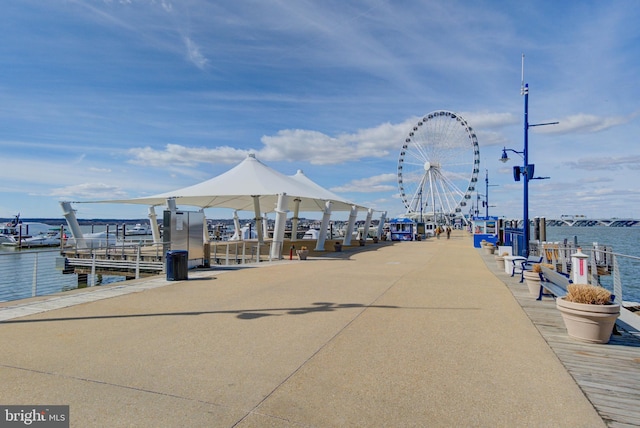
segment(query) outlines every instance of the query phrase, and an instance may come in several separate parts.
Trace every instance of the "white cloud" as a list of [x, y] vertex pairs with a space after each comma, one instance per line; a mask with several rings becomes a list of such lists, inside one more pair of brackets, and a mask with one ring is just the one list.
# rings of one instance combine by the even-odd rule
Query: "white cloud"
[[111, 199], [127, 197], [127, 192], [120, 187], [101, 183], [84, 183], [65, 187], [52, 189], [50, 196], [55, 196], [61, 198], [99, 199]]
[[130, 149], [128, 153], [134, 157], [129, 162], [133, 164], [160, 167], [181, 165], [186, 166], [194, 166], [201, 163], [229, 164], [241, 161], [250, 152], [256, 153], [257, 157], [264, 161], [308, 162], [317, 165], [339, 164], [363, 158], [385, 158], [399, 150], [400, 144], [413, 120], [397, 124], [384, 123], [374, 128], [363, 129], [351, 134], [343, 134], [333, 137], [318, 131], [295, 129], [280, 130], [273, 136], [262, 136], [263, 148], [258, 150], [241, 150], [226, 146], [211, 148], [193, 148], [175, 144], [168, 144], [163, 151], [148, 147]]
[[[231, 164], [239, 162], [251, 151], [260, 159], [267, 162], [306, 162], [316, 165], [340, 164], [366, 158], [394, 158], [404, 138], [410, 129], [420, 118], [415, 116], [396, 124], [386, 122], [372, 128], [360, 129], [354, 133], [343, 133], [333, 137], [320, 131], [300, 129], [286, 129], [278, 131], [275, 135], [266, 135], [261, 138], [262, 148], [254, 150], [248, 149], [238, 149], [227, 146], [209, 148], [205, 147], [189, 147], [177, 144], [168, 144], [163, 151], [149, 147], [129, 149], [129, 153], [135, 157], [128, 162], [138, 165], [162, 167], [194, 166], [205, 163], [216, 164]], [[511, 140], [499, 129], [519, 123], [519, 119], [511, 113], [485, 112], [475, 113], [471, 112], [463, 115], [476, 132], [481, 146], [509, 145]], [[631, 118], [599, 118], [589, 115], [578, 115], [567, 118], [563, 132], [597, 132], [611, 126], [623, 123]], [[623, 165], [632, 168], [639, 164], [638, 159], [627, 157], [617, 159], [582, 160], [568, 163], [572, 168], [592, 170], [597, 169], [609, 169]]]
[[558, 120], [560, 124], [531, 128], [537, 132], [547, 134], [590, 133], [600, 132], [630, 122], [638, 113], [626, 116], [618, 116], [602, 117], [590, 114], [579, 113], [581, 114], [572, 115]]
[[200, 69], [204, 69], [207, 65], [209, 61], [202, 53], [200, 49], [191, 38], [187, 36], [183, 36], [183, 41], [185, 45], [187, 52], [187, 59], [195, 65]]
[[627, 168], [636, 170], [640, 168], [640, 155], [626, 155], [628, 156], [612, 157], [586, 158], [579, 159], [576, 161], [566, 162], [566, 165], [574, 169], [580, 169], [589, 171], [600, 170], [618, 170], [623, 168]]
[[167, 144], [164, 151], [157, 150], [148, 146], [143, 148], [133, 148], [128, 151], [134, 158], [128, 162], [138, 165], [158, 167], [171, 166], [194, 166], [200, 163], [223, 164], [230, 164], [238, 162], [245, 158], [250, 151], [237, 149], [225, 146], [211, 149], [202, 147], [198, 148], [191, 148], [175, 144]]
[[336, 137], [332, 137], [321, 132], [297, 129], [280, 131], [274, 136], [264, 136], [261, 140], [265, 147], [258, 152], [258, 157], [271, 161], [305, 161], [316, 165], [339, 164], [368, 157], [373, 158], [388, 157], [391, 149], [398, 149], [402, 136], [400, 129], [404, 131], [405, 127], [386, 123], [371, 129], [361, 130], [354, 134], [342, 134]]
[[359, 192], [363, 193], [384, 192], [394, 191], [398, 189], [396, 182], [397, 174], [387, 173], [361, 179], [353, 180], [345, 185], [333, 187], [329, 190], [339, 193], [343, 192]]

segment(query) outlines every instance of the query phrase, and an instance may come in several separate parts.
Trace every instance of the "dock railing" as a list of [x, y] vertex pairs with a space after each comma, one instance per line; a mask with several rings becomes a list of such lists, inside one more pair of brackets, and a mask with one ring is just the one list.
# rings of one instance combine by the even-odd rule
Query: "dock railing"
[[89, 286], [96, 285], [96, 274], [110, 274], [114, 276], [123, 276], [136, 279], [140, 278], [142, 273], [155, 274], [163, 272], [165, 268], [164, 251], [164, 243], [156, 244], [143, 241], [127, 241], [118, 243], [102, 242], [90, 242], [89, 248], [81, 248], [76, 245], [63, 247], [61, 252], [65, 260], [65, 269], [73, 269], [77, 272], [88, 274], [87, 282]]
[[55, 249], [33, 250], [0, 252], [0, 301], [10, 301], [60, 292], [78, 288], [78, 277], [74, 274], [63, 274], [63, 265], [59, 250]]
[[[610, 246], [595, 243], [590, 247], [580, 246], [580, 250], [588, 256], [589, 274], [589, 282], [593, 284], [599, 284], [610, 290], [616, 296], [616, 300], [622, 302], [626, 300], [623, 285], [628, 288], [632, 287], [636, 290], [640, 290], [640, 281], [637, 274], [640, 270], [640, 257], [633, 256], [614, 252]], [[565, 273], [571, 273], [571, 256], [579, 249], [575, 245], [554, 243], [531, 244], [530, 250], [532, 254], [543, 256], [543, 262], [553, 265], [556, 270]], [[632, 297], [638, 305], [638, 292]]]
[[[77, 246], [65, 247], [63, 252], [71, 267], [88, 267], [100, 269], [120, 270], [124, 272], [135, 273], [126, 275], [139, 278], [141, 272], [150, 272], [160, 273], [165, 267], [165, 253], [170, 246], [167, 242], [155, 244], [142, 241], [138, 242], [127, 241], [115, 243], [95, 242], [87, 248], [78, 248]], [[205, 246], [205, 255], [201, 265], [207, 266], [222, 265], [239, 265], [271, 261], [271, 242], [261, 242], [250, 240], [243, 241], [212, 241]]]
[[256, 240], [244, 240], [240, 241], [210, 241], [210, 265], [238, 265], [268, 261], [272, 261], [271, 256], [271, 248], [272, 242], [267, 242], [261, 243]]

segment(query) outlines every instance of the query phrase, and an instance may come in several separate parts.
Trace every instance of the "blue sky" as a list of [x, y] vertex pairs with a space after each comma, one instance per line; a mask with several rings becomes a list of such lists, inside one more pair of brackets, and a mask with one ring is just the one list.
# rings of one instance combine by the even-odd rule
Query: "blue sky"
[[[522, 52], [525, 56], [525, 79], [530, 86], [529, 123], [560, 121], [559, 125], [530, 129], [529, 160], [536, 165], [536, 174], [552, 178], [530, 182], [530, 216], [556, 217], [565, 214], [640, 218], [640, 84], [640, 1], [549, 1], [313, 0], [76, 0], [10, 0], [3, 2], [0, 18], [0, 143], [5, 157], [0, 173], [0, 217], [61, 217], [60, 200], [74, 201], [142, 197], [196, 184], [232, 168], [249, 154], [288, 176], [301, 169], [314, 181], [355, 202], [397, 215], [404, 212], [396, 179], [398, 157], [403, 141], [418, 118], [434, 110], [449, 110], [461, 114], [476, 131], [480, 148], [480, 180], [489, 175], [490, 214], [516, 218], [522, 216], [522, 183], [514, 183], [511, 169], [520, 159], [504, 164], [498, 161], [503, 146], [523, 150], [523, 98], [520, 94]], [[145, 218], [146, 207], [133, 205], [78, 204], [78, 217]], [[228, 212], [210, 211], [208, 217], [229, 217]]]

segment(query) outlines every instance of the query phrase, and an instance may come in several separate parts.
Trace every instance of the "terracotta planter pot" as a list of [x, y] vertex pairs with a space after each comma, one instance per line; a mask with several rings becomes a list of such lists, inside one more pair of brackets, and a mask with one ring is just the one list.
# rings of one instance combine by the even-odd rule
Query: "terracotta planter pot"
[[306, 260], [309, 252], [308, 250], [296, 250], [297, 255], [299, 260]]
[[497, 266], [500, 271], [504, 271], [505, 267], [505, 263], [504, 258], [500, 256], [496, 256], [495, 258]]
[[495, 251], [495, 247], [493, 246], [485, 245], [484, 248], [486, 254], [494, 254]]
[[528, 287], [531, 296], [536, 298], [539, 296], [540, 286], [540, 277], [539, 273], [531, 271], [524, 271], [523, 274], [524, 280]]
[[568, 335], [574, 338], [593, 343], [597, 343], [604, 344], [609, 342], [615, 322], [620, 313], [620, 304], [604, 305], [597, 305], [567, 302], [564, 297], [556, 299], [556, 306], [560, 311], [566, 326]]

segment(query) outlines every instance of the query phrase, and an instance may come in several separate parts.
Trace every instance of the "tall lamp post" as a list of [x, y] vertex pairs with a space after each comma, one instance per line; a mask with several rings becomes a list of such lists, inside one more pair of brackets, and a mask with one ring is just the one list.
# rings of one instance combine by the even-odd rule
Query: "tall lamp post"
[[524, 162], [522, 167], [514, 166], [513, 171], [515, 181], [520, 181], [521, 174], [523, 178], [523, 247], [519, 249], [519, 256], [528, 257], [530, 232], [529, 227], [529, 211], [528, 206], [529, 202], [528, 189], [528, 184], [531, 179], [547, 179], [550, 177], [533, 177], [534, 173], [535, 165], [528, 162], [528, 132], [530, 127], [550, 125], [558, 124], [560, 122], [552, 122], [536, 124], [529, 124], [528, 119], [528, 108], [529, 86], [524, 83], [524, 53], [522, 56], [522, 82], [521, 93], [524, 97], [524, 147], [523, 151], [518, 151], [503, 147], [502, 155], [500, 161], [506, 163], [509, 159], [507, 151], [513, 152], [522, 156]]

